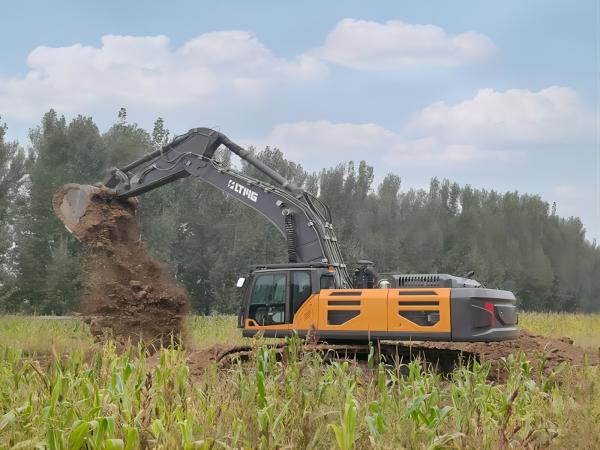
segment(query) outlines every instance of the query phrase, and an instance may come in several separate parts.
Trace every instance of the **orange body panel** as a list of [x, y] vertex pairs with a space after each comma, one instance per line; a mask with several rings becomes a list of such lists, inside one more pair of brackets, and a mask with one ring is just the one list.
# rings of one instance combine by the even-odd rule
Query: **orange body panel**
[[[349, 330], [387, 331], [388, 320], [387, 316], [388, 312], [387, 301], [388, 289], [343, 290], [338, 289], [336, 290], [323, 290], [319, 293], [318, 310], [318, 322], [317, 329], [325, 331], [332, 330], [338, 330], [342, 331]], [[330, 311], [358, 311], [358, 315], [339, 325], [329, 323]], [[359, 296], [349, 294], [360, 292]]]
[[[402, 289], [389, 289], [388, 300], [388, 331], [433, 332], [451, 332], [450, 306], [450, 288], [437, 288], [433, 289], [425, 288], [406, 288]], [[439, 313], [439, 321], [433, 325], [427, 326], [421, 326], [404, 317], [400, 313], [404, 311], [429, 311]]]
[[[324, 290], [317, 294], [312, 294], [298, 310], [291, 325], [277, 325], [261, 327], [257, 325], [251, 326], [247, 323], [247, 328], [254, 329], [280, 329], [307, 330], [314, 329], [324, 331], [350, 331], [413, 332], [434, 333], [451, 331], [450, 306], [450, 288], [404, 289]], [[401, 311], [423, 311], [439, 314], [439, 320], [434, 324], [425, 326], [416, 324], [407, 318], [401, 316]], [[345, 311], [357, 315], [339, 324], [332, 324], [329, 320], [331, 311]], [[357, 292], [361, 295], [351, 295]]]
[[291, 329], [302, 330], [317, 329], [317, 324], [318, 304], [319, 294], [312, 294], [302, 305], [295, 314]]

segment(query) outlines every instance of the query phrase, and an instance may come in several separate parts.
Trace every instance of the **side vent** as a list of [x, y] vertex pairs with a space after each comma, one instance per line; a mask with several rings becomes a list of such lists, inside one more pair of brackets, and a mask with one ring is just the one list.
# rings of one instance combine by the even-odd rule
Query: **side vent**
[[459, 277], [447, 274], [392, 274], [387, 275], [391, 280], [391, 288], [476, 288], [481, 287], [480, 283], [474, 280], [467, 278]]
[[360, 300], [328, 300], [328, 305], [331, 306], [360, 306], [361, 302]]
[[399, 301], [397, 306], [439, 306], [439, 301]]
[[328, 325], [341, 325], [356, 317], [360, 314], [360, 310], [328, 310], [327, 321]]
[[359, 291], [336, 291], [329, 294], [330, 297], [337, 296], [361, 296], [363, 292]]
[[[440, 287], [440, 279], [439, 275], [401, 275], [398, 279], [399, 287]], [[425, 295], [431, 295], [430, 293]]]
[[429, 296], [433, 296], [437, 295], [437, 292], [433, 291], [399, 291], [398, 295], [401, 296], [406, 296], [421, 295], [425, 296], [425, 295]]
[[420, 326], [432, 326], [438, 323], [440, 319], [439, 312], [435, 311], [399, 311], [399, 315], [403, 317]]

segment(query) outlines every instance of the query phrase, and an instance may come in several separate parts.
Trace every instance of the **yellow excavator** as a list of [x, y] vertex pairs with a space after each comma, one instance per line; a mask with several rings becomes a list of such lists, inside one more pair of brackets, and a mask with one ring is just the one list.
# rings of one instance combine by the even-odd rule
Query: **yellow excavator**
[[[368, 341], [496, 341], [518, 337], [516, 299], [510, 291], [485, 288], [473, 279], [445, 274], [401, 274], [379, 275], [368, 260], [359, 261], [351, 272], [344, 262], [334, 230], [329, 208], [317, 198], [285, 178], [219, 132], [208, 128], [196, 128], [177, 137], [167, 145], [123, 167], [112, 169], [108, 178], [97, 186], [67, 185], [59, 215], [68, 229], [74, 230], [92, 198], [102, 190], [104, 198], [107, 192], [117, 199], [127, 199], [155, 189], [180, 178], [191, 177], [204, 181], [261, 213], [280, 231], [286, 240], [288, 263], [256, 266], [248, 276], [239, 279], [238, 284], [242, 291], [238, 325], [246, 337], [259, 333], [267, 337], [280, 337], [296, 334], [331, 343], [364, 343]], [[225, 147], [264, 174], [273, 183], [268, 183], [240, 173], [222, 165], [214, 156], [220, 145]]]

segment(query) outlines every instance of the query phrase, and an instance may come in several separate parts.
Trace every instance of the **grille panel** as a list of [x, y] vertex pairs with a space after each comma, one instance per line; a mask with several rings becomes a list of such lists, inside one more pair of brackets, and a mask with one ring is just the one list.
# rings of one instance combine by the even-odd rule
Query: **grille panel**
[[398, 277], [399, 287], [440, 287], [440, 279], [439, 275], [402, 275]]
[[454, 276], [447, 274], [390, 274], [391, 288], [474, 288], [481, 287], [480, 283], [474, 280], [461, 277]]

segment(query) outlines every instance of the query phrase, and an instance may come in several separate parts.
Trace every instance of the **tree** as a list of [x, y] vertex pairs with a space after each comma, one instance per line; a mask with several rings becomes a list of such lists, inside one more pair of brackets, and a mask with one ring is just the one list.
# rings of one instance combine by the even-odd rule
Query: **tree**
[[25, 182], [24, 178], [27, 162], [24, 152], [16, 142], [7, 142], [5, 138], [7, 130], [6, 125], [0, 122], [0, 310], [5, 309], [7, 300], [12, 294], [15, 289], [15, 278], [14, 255], [15, 237], [14, 222], [16, 215], [17, 204], [20, 194], [20, 190]]
[[154, 124], [152, 135], [152, 145], [154, 149], [160, 149], [169, 142], [169, 138], [170, 132], [165, 126], [163, 118], [158, 117]]
[[71, 307], [77, 303], [79, 292], [78, 269], [80, 265], [82, 247], [66, 231], [54, 214], [51, 203], [53, 193], [62, 185], [69, 182], [89, 184], [99, 180], [107, 164], [107, 150], [97, 128], [90, 118], [79, 116], [67, 125], [65, 119], [52, 110], [43, 117], [41, 126], [31, 132], [32, 147], [31, 152], [33, 160], [30, 171], [30, 184], [27, 204], [17, 224], [19, 241], [17, 261], [18, 293], [10, 306], [12, 310], [30, 310], [42, 313], [66, 313], [65, 307]]
[[129, 124], [127, 121], [127, 114], [125, 109], [121, 108], [119, 112], [117, 121], [102, 137], [107, 153], [107, 165], [104, 169], [111, 167], [120, 167], [131, 162], [150, 150], [153, 144], [148, 133], [136, 124]]

